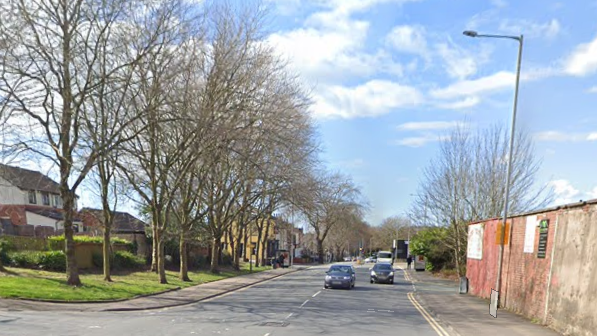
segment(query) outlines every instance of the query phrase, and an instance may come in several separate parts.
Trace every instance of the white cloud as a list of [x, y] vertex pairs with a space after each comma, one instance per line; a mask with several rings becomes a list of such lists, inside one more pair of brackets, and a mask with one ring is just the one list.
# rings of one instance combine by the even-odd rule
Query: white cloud
[[310, 15], [305, 21], [302, 28], [290, 31], [278, 32], [269, 36], [268, 41], [283, 55], [287, 57], [296, 71], [313, 83], [334, 82], [355, 76], [368, 77], [378, 73], [384, 73], [396, 76], [402, 76], [402, 66], [393, 60], [389, 53], [382, 51], [366, 52], [365, 47], [370, 25], [369, 22], [352, 18], [352, 15], [382, 3], [393, 3], [400, 4], [414, 0], [332, 0], [315, 2], [322, 10]]
[[567, 74], [577, 76], [584, 76], [589, 75], [597, 71], [597, 37], [590, 42], [578, 45], [565, 61], [564, 69]]
[[545, 23], [538, 23], [527, 20], [513, 20], [507, 19], [500, 22], [499, 30], [505, 33], [519, 36], [517, 35], [523, 34], [527, 37], [534, 38], [539, 38], [541, 37], [550, 39], [555, 37], [561, 32], [561, 25], [557, 19], [553, 19]]
[[372, 80], [354, 87], [347, 87], [336, 85], [323, 87], [319, 94], [315, 95], [314, 100], [315, 102], [312, 108], [313, 115], [318, 118], [330, 118], [339, 117], [343, 118], [370, 117], [386, 114], [395, 109], [415, 106], [421, 104], [423, 100], [422, 94], [416, 89], [412, 87], [385, 80]]
[[447, 136], [440, 136], [432, 134], [428, 134], [423, 136], [415, 137], [410, 137], [398, 140], [395, 143], [396, 145], [416, 148], [424, 146], [429, 143], [434, 142], [442, 141], [448, 138]]
[[501, 71], [492, 75], [472, 80], [463, 80], [455, 83], [445, 88], [437, 89], [431, 91], [431, 95], [436, 98], [445, 99], [454, 99], [466, 96], [476, 96], [483, 93], [490, 93], [514, 86], [515, 76], [512, 72]]
[[597, 186], [595, 187], [590, 191], [586, 194], [588, 195], [590, 199], [597, 199]]
[[402, 124], [396, 127], [399, 130], [405, 131], [422, 130], [443, 130], [453, 128], [459, 125], [459, 122], [455, 121], [434, 121], [430, 122], [410, 122]]
[[441, 43], [436, 45], [437, 54], [444, 60], [444, 68], [449, 76], [453, 78], [464, 79], [476, 73], [479, 60], [483, 61], [486, 56], [474, 55], [464, 49], [459, 47], [452, 43]]
[[588, 93], [597, 93], [597, 86], [594, 86], [588, 89], [587, 90]]
[[417, 25], [410, 26], [408, 25], [401, 25], [393, 28], [386, 36], [386, 43], [392, 46], [395, 50], [407, 53], [418, 54], [416, 55], [426, 56], [428, 51], [427, 48], [427, 42], [424, 35], [425, 31], [424, 27]]
[[480, 103], [480, 98], [476, 96], [470, 96], [472, 97], [467, 97], [461, 100], [456, 101], [447, 103], [438, 103], [437, 106], [444, 109], [451, 109], [456, 110], [470, 108], [475, 106]]
[[575, 133], [555, 131], [542, 131], [534, 134], [534, 139], [537, 141], [567, 142], [593, 141], [597, 141], [597, 132], [589, 133], [590, 134], [582, 133]]
[[579, 201], [579, 197], [581, 194], [579, 190], [573, 187], [571, 183], [567, 180], [563, 179], [558, 179], [560, 180], [555, 180], [551, 181], [548, 185], [552, 187], [555, 195], [554, 203], [559, 205], [564, 204], [571, 203]]
[[582, 191], [574, 187], [571, 182], [565, 179], [558, 179], [558, 180], [549, 181], [548, 185], [553, 189], [555, 196], [554, 205], [560, 205], [578, 202], [578, 201], [583, 200], [593, 199], [597, 198], [597, 185], [590, 190], [586, 191]]

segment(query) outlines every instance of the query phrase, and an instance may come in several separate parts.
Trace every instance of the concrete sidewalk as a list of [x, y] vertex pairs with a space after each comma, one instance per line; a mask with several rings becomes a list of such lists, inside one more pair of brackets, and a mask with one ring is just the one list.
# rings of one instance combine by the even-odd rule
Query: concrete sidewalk
[[[523, 317], [502, 309], [498, 310], [496, 319], [489, 314], [489, 301], [467, 294], [459, 294], [459, 282], [437, 278], [426, 272], [418, 272], [412, 270], [405, 270], [413, 281], [416, 299], [437, 319], [448, 327], [452, 334], [463, 336], [474, 336], [478, 335], [489, 336], [560, 336], [560, 334], [543, 326], [534, 323]], [[406, 264], [397, 266], [402, 269], [406, 269]]]
[[27, 300], [9, 299], [0, 299], [0, 311], [130, 311], [156, 309], [172, 307], [190, 304], [221, 295], [246, 287], [291, 273], [308, 268], [307, 266], [294, 266], [291, 268], [268, 270], [251, 274], [238, 276], [221, 280], [215, 281], [165, 293], [142, 297], [116, 302], [94, 303], [53, 303]]

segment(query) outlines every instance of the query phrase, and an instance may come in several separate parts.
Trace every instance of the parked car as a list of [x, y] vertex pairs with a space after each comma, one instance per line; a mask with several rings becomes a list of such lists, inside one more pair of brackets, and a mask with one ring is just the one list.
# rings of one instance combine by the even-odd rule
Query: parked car
[[324, 289], [337, 287], [350, 289], [355, 287], [356, 279], [356, 272], [353, 266], [349, 265], [332, 265], [326, 273], [324, 283]]
[[371, 273], [370, 274], [370, 283], [379, 283], [383, 282], [393, 284], [394, 280], [394, 270], [391, 264], [387, 263], [376, 263], [374, 267], [370, 269]]

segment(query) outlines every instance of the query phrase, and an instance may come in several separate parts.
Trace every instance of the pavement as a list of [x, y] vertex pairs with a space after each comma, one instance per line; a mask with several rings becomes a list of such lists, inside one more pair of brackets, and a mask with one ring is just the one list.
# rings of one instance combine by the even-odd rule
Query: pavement
[[[272, 270], [268, 280], [262, 272], [263, 279], [250, 285], [246, 278], [243, 287], [207, 297], [200, 301], [166, 308], [148, 310], [114, 311], [109, 309], [101, 311], [64, 311], [0, 310], [0, 336], [65, 335], [100, 336], [117, 335], [206, 335], [275, 336], [343, 335], [465, 336], [469, 335], [550, 336], [558, 334], [513, 314], [500, 310], [497, 319], [490, 316], [485, 301], [469, 295], [457, 294], [457, 283], [433, 278], [425, 273], [403, 270], [404, 266], [397, 265], [394, 284], [369, 284], [369, 265], [357, 266], [357, 281], [354, 289], [323, 289], [325, 270], [330, 266], [313, 266], [298, 272], [291, 270]], [[195, 287], [197, 294], [182, 290], [177, 293], [187, 293], [195, 299], [209, 293], [207, 285], [216, 286], [232, 280], [228, 279]], [[174, 305], [188, 299], [185, 294], [172, 299]], [[258, 274], [254, 274], [252, 280], [257, 281]]]
[[502, 309], [498, 310], [496, 319], [489, 314], [489, 301], [469, 294], [459, 294], [459, 283], [455, 281], [437, 278], [426, 272], [419, 272], [412, 270], [406, 270], [406, 263], [394, 266], [402, 269], [407, 273], [406, 277], [412, 280], [416, 298], [431, 314], [437, 320], [446, 326], [451, 335], [460, 336], [474, 336], [478, 335], [489, 336], [500, 336], [504, 335], [513, 336], [561, 336], [560, 334], [544, 326], [536, 324], [521, 316]]
[[281, 276], [307, 268], [307, 266], [294, 266], [291, 268], [282, 268], [263, 271], [224, 279], [178, 290], [171, 291], [155, 295], [145, 296], [123, 301], [95, 303], [61, 303], [12, 299], [0, 299], [0, 310], [11, 311], [19, 310], [26, 311], [79, 311], [83, 312], [114, 311], [124, 311], [145, 310], [165, 308], [185, 305], [197, 302], [233, 291]]

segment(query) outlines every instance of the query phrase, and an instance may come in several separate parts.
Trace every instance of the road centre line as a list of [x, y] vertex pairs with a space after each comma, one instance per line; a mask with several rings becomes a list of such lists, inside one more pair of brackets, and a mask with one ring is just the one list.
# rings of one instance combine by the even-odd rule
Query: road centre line
[[407, 295], [409, 299], [413, 305], [421, 314], [424, 318], [437, 333], [440, 336], [450, 336], [436, 320], [425, 310], [414, 297], [413, 293], [408, 293]]
[[319, 291], [313, 295], [312, 296], [313, 298], [317, 296], [317, 295], [321, 293], [321, 291]]
[[303, 304], [299, 307], [301, 308], [309, 302], [308, 298], [304, 303], [303, 301]]
[[285, 319], [289, 319], [293, 314], [294, 313], [290, 313]]

